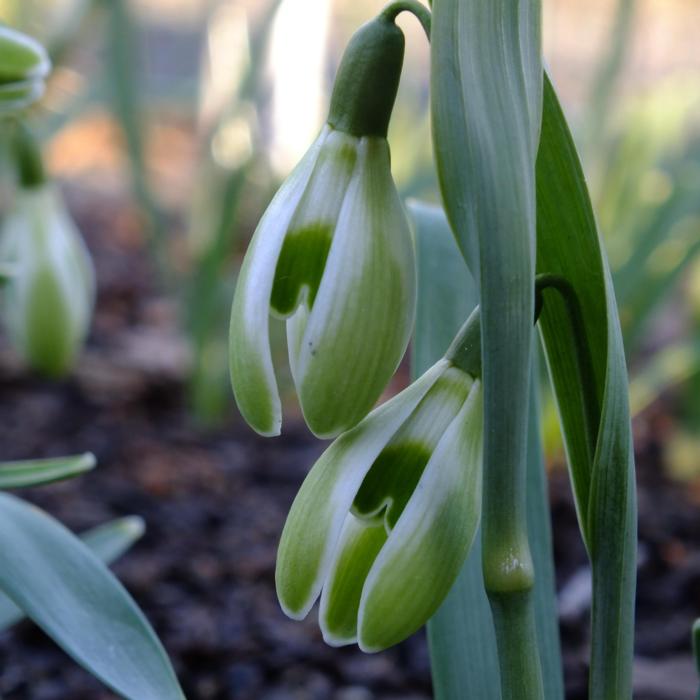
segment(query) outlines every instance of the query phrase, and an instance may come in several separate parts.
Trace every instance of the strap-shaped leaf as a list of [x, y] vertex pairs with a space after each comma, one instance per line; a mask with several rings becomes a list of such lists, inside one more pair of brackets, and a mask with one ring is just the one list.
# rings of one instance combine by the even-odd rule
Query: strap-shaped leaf
[[446, 212], [465, 257], [474, 254], [474, 240], [478, 239], [479, 264], [472, 272], [479, 277], [484, 401], [484, 486], [482, 533], [484, 580], [494, 614], [504, 697], [522, 699], [542, 697], [543, 685], [530, 592], [534, 575], [526, 521], [526, 481], [528, 417], [533, 329], [536, 220], [535, 167], [542, 109], [541, 0], [434, 0], [431, 36], [431, 82], [435, 156]]
[[0, 489], [12, 489], [45, 484], [73, 477], [84, 473], [94, 468], [96, 461], [94, 455], [90, 453], [65, 457], [5, 462], [0, 463]]
[[590, 358], [590, 370], [581, 381], [571, 314], [556, 292], [547, 292], [540, 320], [540, 327], [561, 419], [581, 528], [591, 559], [593, 571], [593, 596], [590, 698], [618, 700], [631, 697], [631, 679], [636, 543], [636, 508], [633, 455], [627, 392], [627, 376], [619, 320], [605, 254], [602, 248], [578, 156], [554, 90], [546, 80], [544, 94], [544, 112], [537, 168], [537, 272], [562, 275], [573, 288], [577, 297]]
[[[491, 613], [483, 582], [480, 536], [477, 536], [465, 566], [442, 606], [428, 624], [428, 631], [434, 692], [438, 700], [466, 697], [482, 700], [500, 700], [500, 674]], [[408, 208], [416, 230], [418, 273], [418, 300], [416, 326], [412, 352], [412, 373], [415, 378], [440, 358], [465, 319], [476, 305], [477, 295], [476, 285], [462, 259], [444, 214], [438, 207], [410, 201]], [[537, 406], [531, 407], [528, 449], [528, 529], [531, 534], [536, 573], [535, 594], [539, 644], [543, 666], [544, 689], [547, 700], [561, 700], [563, 692], [549, 518], [549, 505], [545, 485], [544, 467], [539, 446]]]
[[[102, 561], [109, 564], [122, 555], [136, 541], [144, 534], [144, 522], [139, 516], [128, 516], [105, 523], [81, 534], [80, 538], [97, 557]], [[23, 619], [25, 615], [8, 597], [0, 593], [0, 631], [3, 631]]]
[[165, 652], [146, 618], [120, 583], [83, 543], [55, 520], [37, 508], [7, 494], [0, 494], [0, 589], [74, 659], [118, 694], [130, 700], [178, 700], [184, 697]]

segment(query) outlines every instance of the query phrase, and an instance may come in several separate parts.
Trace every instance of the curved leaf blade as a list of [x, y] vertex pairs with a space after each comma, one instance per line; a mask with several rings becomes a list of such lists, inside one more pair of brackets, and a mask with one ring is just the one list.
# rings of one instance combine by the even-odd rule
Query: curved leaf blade
[[[589, 697], [609, 700], [631, 697], [636, 550], [636, 503], [626, 367], [618, 314], [606, 258], [600, 240], [578, 155], [552, 85], [545, 81], [542, 133], [537, 164], [537, 211], [538, 217], [537, 272], [563, 275], [574, 288], [580, 305], [592, 367], [591, 386], [581, 388], [581, 382], [571, 380], [578, 375], [575, 340], [566, 306], [552, 293], [546, 298], [539, 325], [562, 423], [581, 529], [590, 555], [593, 572], [592, 652]], [[588, 426], [584, 415], [591, 410], [600, 418], [596, 425]]]
[[[98, 558], [108, 564], [113, 562], [132, 546], [144, 533], [145, 527], [142, 519], [137, 516], [126, 516], [109, 522], [96, 527], [80, 535], [80, 538]], [[8, 597], [0, 593], [0, 633], [23, 619], [26, 615]]]
[[130, 700], [178, 700], [184, 697], [163, 647], [143, 614], [121, 584], [82, 542], [59, 523], [40, 510], [8, 494], [0, 494], [0, 589], [77, 662], [117, 693]]
[[0, 463], [0, 489], [13, 489], [46, 484], [80, 475], [93, 469], [96, 464], [95, 456], [89, 452], [81, 455], [53, 458], [4, 462]]

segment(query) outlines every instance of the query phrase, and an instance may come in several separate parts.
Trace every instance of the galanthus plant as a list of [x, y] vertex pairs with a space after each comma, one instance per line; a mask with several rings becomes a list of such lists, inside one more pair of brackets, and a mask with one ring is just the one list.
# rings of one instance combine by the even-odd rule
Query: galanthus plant
[[[68, 654], [121, 697], [131, 700], [177, 700], [184, 697], [163, 647], [140, 609], [106, 565], [122, 554], [143, 534], [144, 524], [138, 517], [121, 518], [76, 536], [49, 515], [5, 491], [76, 477], [95, 467], [95, 457], [88, 453], [74, 456], [0, 463], [0, 630], [5, 630], [26, 616], [32, 620]], [[0, 26], [0, 125], [3, 137], [14, 144], [13, 163], [18, 169], [18, 188], [0, 233], [0, 264], [3, 285], [0, 289], [9, 335], [30, 364], [47, 374], [58, 376], [69, 370], [86, 333], [92, 309], [94, 284], [92, 268], [87, 251], [56, 190], [46, 179], [38, 148], [27, 131], [21, 111], [41, 95], [50, 66], [45, 50], [29, 36]]]
[[[398, 0], [359, 30], [348, 46], [336, 79], [326, 127], [268, 208], [248, 250], [234, 298], [230, 332], [231, 376], [241, 413], [259, 433], [278, 434], [282, 417], [268, 340], [269, 313], [286, 318], [290, 366], [307, 424], [320, 437], [341, 433], [312, 468], [292, 506], [279, 546], [276, 579], [281, 608], [293, 618], [305, 617], [320, 596], [319, 620], [325, 640], [334, 645], [356, 642], [367, 652], [397, 643], [427, 622], [435, 691], [438, 698], [563, 698], [548, 510], [537, 424], [533, 343], [536, 323], [558, 406], [581, 533], [593, 570], [590, 696], [596, 700], [631, 698], [636, 512], [626, 373], [618, 319], [607, 265], [575, 148], [554, 90], [542, 67], [540, 0], [434, 0], [430, 8], [414, 0]], [[403, 40], [393, 20], [405, 9], [417, 16], [430, 40], [433, 141], [443, 212], [412, 206], [418, 250], [417, 316], [413, 360], [416, 382], [370, 413], [402, 355], [414, 319], [414, 246], [391, 180], [385, 138], [402, 63]]]
[[73, 366], [89, 328], [94, 300], [94, 271], [87, 249], [75, 224], [69, 214], [58, 190], [46, 177], [38, 149], [29, 133], [22, 126], [17, 126], [14, 138], [20, 180], [14, 202], [0, 229], [0, 259], [13, 271], [4, 288], [3, 310], [7, 329], [11, 339], [28, 364], [44, 374], [56, 377], [66, 374]]

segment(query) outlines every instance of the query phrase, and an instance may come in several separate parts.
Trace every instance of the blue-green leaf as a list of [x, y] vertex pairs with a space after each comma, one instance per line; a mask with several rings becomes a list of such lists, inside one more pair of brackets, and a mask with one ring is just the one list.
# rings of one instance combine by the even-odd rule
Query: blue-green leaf
[[541, 141], [537, 165], [537, 272], [563, 276], [573, 288], [580, 308], [585, 339], [590, 357], [590, 370], [581, 377], [575, 337], [569, 310], [555, 292], [547, 292], [539, 324], [563, 429], [581, 529], [588, 548], [593, 570], [592, 651], [589, 696], [598, 700], [631, 698], [636, 546], [636, 504], [626, 368], [618, 315], [606, 257], [601, 245], [583, 173], [567, 124], [551, 84], [546, 80]]
[[184, 697], [163, 647], [143, 614], [121, 584], [82, 542], [52, 518], [38, 509], [8, 494], [0, 494], [0, 589], [74, 659], [114, 691], [130, 700], [178, 700]]
[[[109, 564], [118, 558], [136, 542], [143, 534], [145, 527], [142, 519], [137, 516], [128, 516], [123, 518], [117, 519], [96, 527], [82, 534], [80, 538], [99, 559]], [[0, 593], [0, 631], [3, 631], [23, 619], [26, 615], [6, 596]]]

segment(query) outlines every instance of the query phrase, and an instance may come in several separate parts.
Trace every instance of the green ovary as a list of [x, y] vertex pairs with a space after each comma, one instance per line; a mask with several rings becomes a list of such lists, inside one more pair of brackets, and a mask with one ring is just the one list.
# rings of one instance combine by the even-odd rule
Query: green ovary
[[298, 306], [303, 288], [307, 288], [307, 300], [309, 308], [312, 307], [323, 273], [332, 240], [332, 225], [317, 223], [288, 233], [285, 238], [276, 268], [270, 304], [273, 311], [280, 316], [286, 317], [292, 314]]

